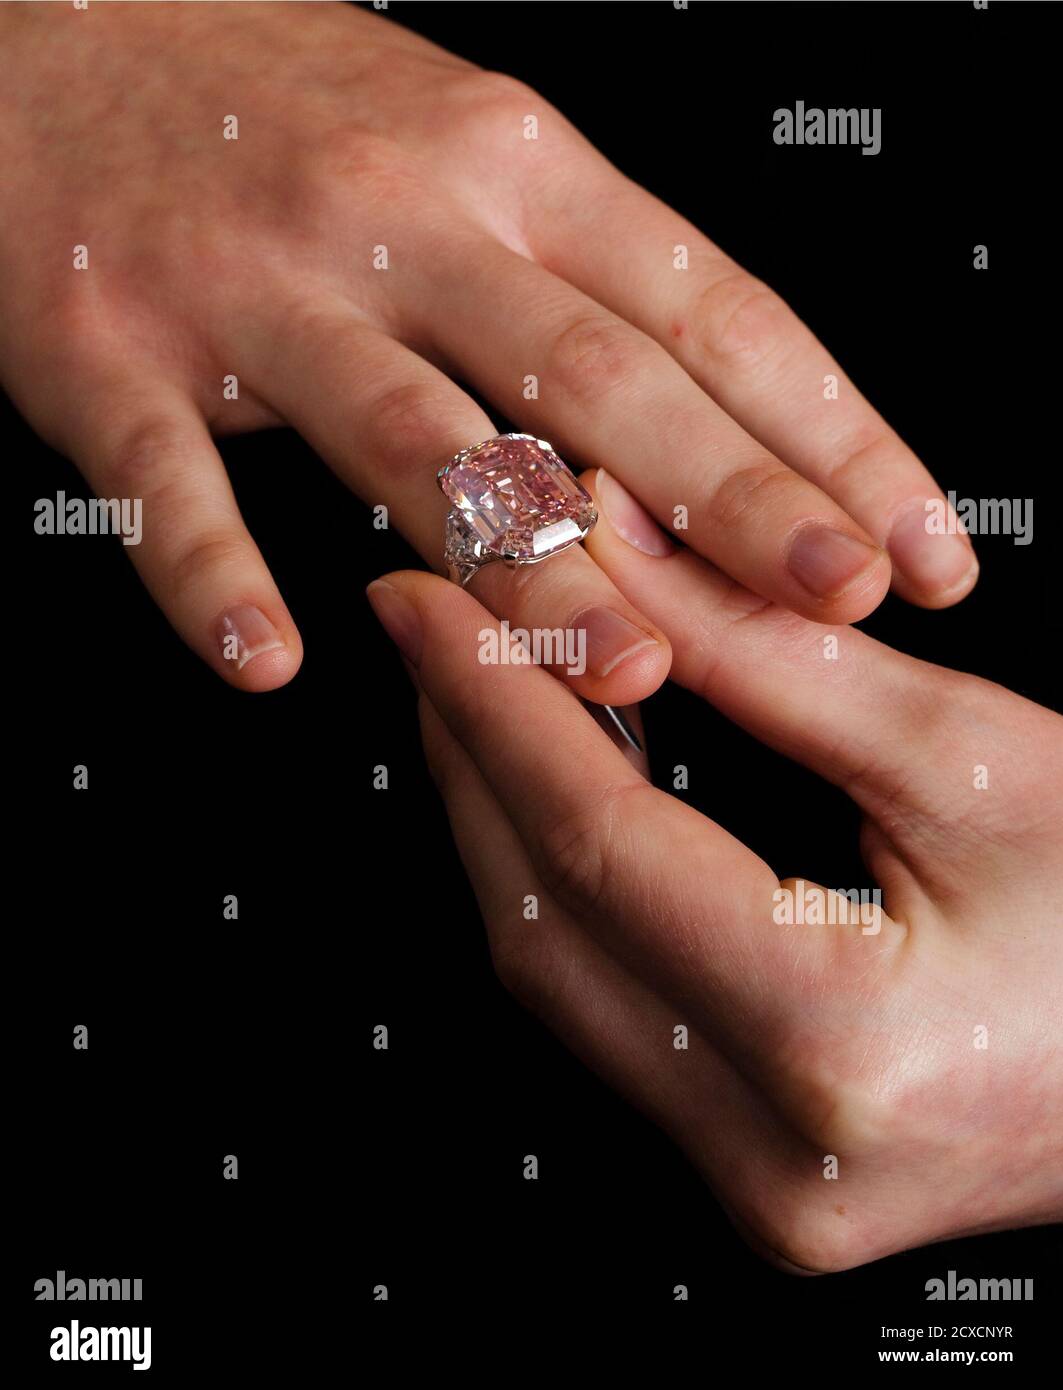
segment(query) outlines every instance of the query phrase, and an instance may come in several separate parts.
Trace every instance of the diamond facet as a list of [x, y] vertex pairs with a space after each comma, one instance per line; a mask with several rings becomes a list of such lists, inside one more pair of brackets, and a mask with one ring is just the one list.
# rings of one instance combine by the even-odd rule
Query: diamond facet
[[[598, 518], [590, 497], [548, 442], [523, 434], [507, 434], [464, 450], [439, 471], [439, 486], [453, 504], [479, 562], [497, 557], [520, 563], [534, 562], [556, 553], [584, 538]], [[458, 540], [448, 532], [448, 548]]]

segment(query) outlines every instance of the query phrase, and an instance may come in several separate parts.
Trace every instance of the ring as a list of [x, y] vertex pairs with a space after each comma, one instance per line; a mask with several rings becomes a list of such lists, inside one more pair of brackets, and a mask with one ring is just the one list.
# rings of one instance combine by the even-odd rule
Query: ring
[[[451, 503], [445, 526], [445, 554], [449, 578], [464, 587], [483, 565], [500, 559], [513, 566], [538, 563], [582, 541], [597, 523], [597, 512], [588, 493], [548, 442], [525, 433], [501, 434], [460, 451], [437, 472], [438, 485]], [[605, 704], [599, 707], [609, 717], [626, 742], [640, 753], [644, 750], [633, 728], [622, 712]]]
[[526, 433], [501, 434], [462, 450], [440, 468], [437, 477], [440, 488], [451, 504], [445, 527], [445, 557], [450, 579], [464, 587], [483, 565], [501, 559], [510, 567], [538, 563], [582, 541], [598, 521], [592, 499], [549, 443]]

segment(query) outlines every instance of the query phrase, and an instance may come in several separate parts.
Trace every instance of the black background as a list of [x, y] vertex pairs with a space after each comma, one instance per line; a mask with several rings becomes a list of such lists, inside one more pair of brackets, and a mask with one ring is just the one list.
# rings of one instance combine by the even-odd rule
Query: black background
[[[14, 774], [5, 1012], [11, 1024], [7, 1150], [15, 1165], [4, 1319], [27, 1367], [18, 1383], [128, 1376], [129, 1366], [52, 1365], [48, 1329], [99, 1305], [33, 1303], [38, 1277], [142, 1277], [146, 1300], [107, 1320], [151, 1324], [155, 1381], [246, 1384], [298, 1360], [309, 1384], [349, 1372], [367, 1344], [389, 1352], [392, 1366], [471, 1366], [491, 1325], [524, 1324], [502, 1376], [578, 1318], [596, 1355], [695, 1329], [705, 1372], [731, 1357], [748, 1366], [866, 1369], [876, 1364], [880, 1324], [1011, 1323], [1018, 1367], [1049, 1349], [1062, 1276], [1059, 1227], [955, 1242], [820, 1280], [789, 1280], [749, 1255], [685, 1160], [513, 1004], [493, 978], [477, 913], [420, 756], [411, 689], [362, 596], [366, 581], [413, 559], [287, 430], [222, 443], [245, 515], [305, 636], [306, 663], [289, 689], [253, 698], [227, 689], [173, 637], [115, 542], [33, 535], [32, 501], [84, 485], [6, 406], [2, 418], [15, 568], [7, 644]], [[390, 16], [481, 64], [515, 73], [556, 103], [616, 162], [786, 296], [940, 480], [961, 495], [1034, 497], [1034, 544], [980, 537], [981, 584], [956, 611], [923, 613], [891, 599], [862, 626], [908, 652], [994, 679], [1052, 704], [1060, 450], [1056, 433], [1058, 240], [1047, 206], [1058, 133], [1049, 60], [1057, 11], [1047, 4], [751, 5], [392, 3]], [[855, 813], [841, 795], [758, 745], [689, 695], [669, 687], [644, 706], [655, 764], [689, 764], [693, 800], [785, 875], [860, 883]], [[771, 112], [801, 99], [811, 106], [882, 107], [883, 150], [775, 147]], [[1036, 1302], [1006, 1308], [924, 1302], [924, 1280], [953, 1268], [964, 1275], [1035, 1278]], [[522, 1180], [522, 1155], [539, 1154], [540, 1181]], [[372, 1051], [371, 1028], [389, 1025], [390, 1051]], [[239, 1182], [221, 1180], [225, 1154], [240, 1156]], [[221, 920], [224, 894], [239, 895], [239, 921]], [[90, 791], [72, 791], [72, 768], [88, 764]], [[77, 1023], [90, 1028], [88, 1053], [70, 1047]], [[391, 770], [387, 792], [371, 789], [377, 763]], [[989, 246], [989, 271], [971, 268], [978, 243]]]

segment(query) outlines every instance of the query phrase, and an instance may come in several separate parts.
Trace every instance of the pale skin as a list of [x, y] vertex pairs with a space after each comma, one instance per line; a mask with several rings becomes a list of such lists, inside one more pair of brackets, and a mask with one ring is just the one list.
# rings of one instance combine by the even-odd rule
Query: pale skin
[[[291, 423], [368, 504], [381, 506], [430, 565], [440, 567], [445, 506], [434, 472], [453, 453], [494, 433], [495, 426], [456, 381], [467, 381], [521, 429], [550, 440], [573, 464], [606, 466], [664, 526], [685, 508], [684, 541], [746, 589], [815, 622], [847, 623], [867, 615], [890, 587], [923, 607], [953, 604], [974, 585], [978, 567], [966, 535], [927, 536], [925, 502], [942, 497], [931, 476], [789, 308], [686, 221], [617, 172], [543, 97], [505, 75], [485, 72], [373, 14], [338, 5], [0, 5], [6, 79], [0, 88], [0, 381], [38, 432], [75, 461], [98, 496], [142, 498], [144, 535], [131, 558], [179, 635], [224, 678], [247, 691], [267, 691], [292, 679], [303, 655], [298, 629], [239, 513], [214, 437]], [[517, 628], [582, 627], [588, 634], [589, 668], [570, 683], [586, 699], [626, 705], [653, 692], [672, 661], [668, 633], [582, 548], [539, 566], [512, 571], [493, 565], [472, 582], [477, 598]], [[675, 597], [692, 611], [701, 593], [685, 576]]]
[[[575, 463], [605, 467], [667, 528], [679, 505], [690, 515], [681, 552], [600, 472], [590, 482], [604, 514], [587, 547], [516, 574], [495, 566], [463, 593], [427, 575], [395, 575], [373, 601], [416, 670], [427, 749], [481, 902], [501, 976], [586, 1060], [656, 1118], [697, 1162], [749, 1239], [789, 1268], [837, 1269], [960, 1232], [1048, 1221], [1063, 1216], [1063, 1067], [1058, 1031], [1062, 765], [1060, 720], [1003, 689], [906, 659], [841, 625], [868, 614], [889, 587], [927, 608], [955, 603], [975, 582], [977, 566], [966, 536], [927, 536], [924, 503], [941, 495], [925, 469], [779, 299], [668, 208], [622, 177], [534, 90], [447, 53], [373, 15], [334, 5], [0, 6], [6, 80], [0, 87], [0, 380], [33, 426], [77, 463], [99, 496], [144, 499], [144, 538], [132, 558], [178, 634], [227, 681], [260, 692], [290, 681], [303, 655], [298, 631], [238, 510], [213, 438], [291, 423], [369, 505], [381, 504], [429, 564], [439, 566], [444, 509], [433, 475], [448, 456], [496, 430], [455, 379], [467, 381], [520, 428], [546, 437]], [[569, 683], [587, 699], [632, 704], [672, 674], [764, 739], [848, 789], [865, 811], [868, 871], [885, 891], [882, 931], [775, 924], [772, 870], [718, 827], [648, 784], [561, 683], [539, 669], [479, 666], [476, 637], [492, 613], [519, 626], [598, 629], [597, 666]], [[513, 741], [489, 714], [504, 700], [528, 735]], [[534, 926], [521, 914], [525, 893], [541, 901]], [[823, 659], [826, 634], [839, 637], [839, 661]], [[825, 1155], [837, 1157], [839, 1180], [823, 1180]], [[671, 1046], [676, 1025], [689, 1029], [689, 1050]]]
[[[606, 507], [587, 545], [601, 569], [671, 640], [674, 677], [768, 743], [845, 789], [864, 812], [861, 851], [884, 908], [877, 929], [778, 920], [778, 882], [768, 865], [706, 817], [647, 782], [640, 759], [620, 751], [563, 684], [533, 665], [481, 665], [478, 635], [492, 619], [470, 594], [429, 575], [401, 572], [369, 587], [369, 598], [416, 680], [425, 748], [480, 904], [500, 979], [591, 1066], [658, 1122], [690, 1156], [752, 1247], [786, 1270], [809, 1273], [844, 1270], [913, 1246], [963, 1235], [1063, 1220], [1063, 719], [999, 686], [903, 656], [851, 628], [823, 628], [737, 587], [714, 566], [654, 535], [654, 522], [600, 473], [585, 480]], [[644, 543], [636, 548], [612, 525], [611, 514]], [[673, 1047], [676, 1026], [689, 1030], [688, 1050]], [[538, 898], [538, 920], [525, 917], [526, 895]], [[837, 660], [824, 655], [827, 636], [838, 639]]]

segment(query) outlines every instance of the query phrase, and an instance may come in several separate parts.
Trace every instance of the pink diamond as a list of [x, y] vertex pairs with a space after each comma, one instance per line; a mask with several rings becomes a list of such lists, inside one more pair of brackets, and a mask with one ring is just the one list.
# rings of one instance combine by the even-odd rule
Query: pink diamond
[[439, 472], [439, 487], [457, 508], [466, 527], [485, 550], [504, 558], [525, 563], [542, 559], [582, 539], [598, 519], [591, 498], [548, 443], [523, 434], [502, 435], [463, 451]]

